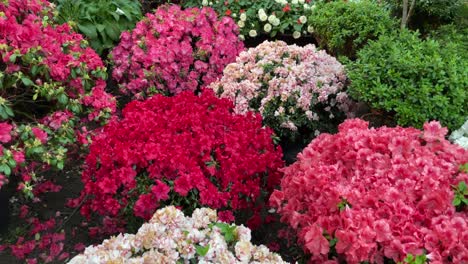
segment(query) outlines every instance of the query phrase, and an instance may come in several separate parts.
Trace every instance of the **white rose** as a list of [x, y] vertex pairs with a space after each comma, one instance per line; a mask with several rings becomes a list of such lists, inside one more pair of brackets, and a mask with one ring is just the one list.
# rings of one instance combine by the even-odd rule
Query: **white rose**
[[203, 0], [202, 3], [203, 6], [207, 6], [208, 4], [208, 0]]
[[231, 16], [234, 18], [238, 17], [237, 16], [236, 12], [235, 14], [234, 12]]
[[245, 25], [244, 21], [240, 20], [239, 22], [238, 20], [237, 26], [238, 24], [239, 28], [243, 28]]
[[246, 21], [247, 17], [245, 13], [242, 13], [240, 16], [240, 20], [242, 21]]
[[303, 6], [304, 10], [309, 10], [310, 8], [311, 7], [307, 4], [304, 4]]
[[296, 31], [294, 31], [293, 34], [293, 38], [296, 39], [300, 38], [301, 34], [300, 32]]
[[291, 4], [296, 5], [298, 4], [298, 0], [292, 0], [291, 3]]
[[268, 18], [268, 16], [264, 13], [260, 14], [259, 13], [259, 17], [260, 21], [266, 21]]
[[305, 16], [301, 16], [300, 15], [299, 20], [302, 24], [305, 24], [307, 21], [307, 17]]
[[209, 4], [210, 6], [213, 5], [213, 2], [210, 1]]
[[266, 32], [270, 32], [272, 28], [271, 24], [267, 23], [264, 25], [264, 31]]
[[256, 30], [250, 30], [249, 32], [249, 36], [252, 37], [256, 37], [257, 35], [257, 34]]
[[272, 14], [272, 16], [271, 14], [268, 18], [269, 23], [273, 24], [273, 20], [274, 22], [276, 18], [276, 16]]
[[313, 33], [314, 31], [314, 30], [313, 26], [309, 25], [307, 29], [307, 30], [309, 33]]
[[240, 34], [242, 35], [239, 35], [239, 39], [244, 40], [245, 40], [245, 39], [244, 35]]
[[301, 4], [304, 4], [305, 0], [299, 0], [300, 5]]
[[272, 23], [273, 26], [277, 26], [280, 25], [280, 19], [276, 18]]

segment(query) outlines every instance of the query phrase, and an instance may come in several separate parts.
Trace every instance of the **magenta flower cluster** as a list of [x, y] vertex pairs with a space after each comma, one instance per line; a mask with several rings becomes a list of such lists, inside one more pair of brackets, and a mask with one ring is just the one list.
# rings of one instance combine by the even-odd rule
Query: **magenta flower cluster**
[[401, 262], [408, 254], [417, 255], [425, 254], [434, 263], [468, 263], [468, 212], [465, 208], [457, 211], [454, 205], [454, 186], [461, 182], [467, 182], [468, 175], [460, 169], [460, 165], [468, 163], [468, 151], [447, 141], [444, 137], [448, 130], [436, 122], [425, 123], [423, 131], [412, 128], [388, 128], [368, 129], [368, 123], [358, 119], [350, 119], [341, 124], [337, 135], [322, 134], [310, 143], [298, 157], [298, 161], [285, 169], [280, 191], [275, 191], [270, 198], [271, 204], [278, 209], [283, 221], [296, 230], [303, 248], [312, 255], [311, 263], [326, 263], [330, 249], [330, 242], [336, 242], [335, 248], [337, 253], [349, 263], [361, 263], [366, 260], [372, 263], [384, 263], [384, 259], [392, 259]]
[[158, 8], [154, 14], [147, 14], [145, 18], [137, 24], [135, 29], [131, 32], [122, 32], [120, 44], [112, 52], [114, 67], [113, 76], [119, 83], [120, 90], [126, 93], [135, 94], [138, 99], [155, 93], [176, 94], [187, 90], [195, 91], [209, 84], [218, 78], [227, 64], [233, 62], [238, 54], [244, 49], [243, 43], [238, 39], [238, 27], [231, 18], [224, 17], [218, 20], [216, 13], [210, 8], [193, 8], [182, 10], [178, 5], [165, 5]]

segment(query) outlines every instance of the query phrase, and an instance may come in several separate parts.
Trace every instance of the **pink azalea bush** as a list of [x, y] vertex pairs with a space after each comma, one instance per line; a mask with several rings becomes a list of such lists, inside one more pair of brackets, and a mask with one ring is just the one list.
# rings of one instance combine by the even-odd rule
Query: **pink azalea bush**
[[67, 24], [61, 25], [56, 24], [53, 5], [44, 0], [8, 0], [0, 3], [0, 86], [0, 186], [7, 181], [6, 177], [12, 174], [21, 175], [22, 179], [20, 186], [29, 196], [33, 195], [32, 189], [34, 184], [40, 187], [38, 172], [51, 168], [62, 169], [69, 147], [75, 143], [87, 143], [85, 125], [91, 121], [105, 122], [115, 110], [115, 98], [105, 92], [106, 69], [98, 55], [91, 49], [81, 35], [74, 33]]
[[231, 18], [224, 17], [218, 20], [216, 13], [210, 8], [191, 8], [183, 10], [178, 5], [165, 5], [158, 8], [153, 15], [148, 13], [144, 19], [138, 23], [133, 31], [122, 33], [120, 43], [112, 52], [112, 58], [114, 65], [113, 76], [117, 81], [122, 92], [135, 95], [139, 98], [157, 93], [176, 94], [186, 90], [195, 91], [209, 84], [218, 78], [227, 64], [234, 61], [236, 57], [243, 48], [243, 44], [238, 38], [238, 29], [234, 22]]
[[368, 123], [359, 119], [350, 119], [340, 125], [338, 134], [322, 134], [310, 143], [298, 157], [298, 161], [283, 170], [285, 175], [281, 183], [281, 190], [275, 190], [270, 199], [270, 203], [277, 209], [281, 216], [281, 220], [297, 231], [300, 242], [305, 251], [312, 254], [311, 263], [325, 263], [333, 245], [340, 259], [344, 259], [349, 263], [384, 263], [384, 258], [402, 262], [409, 254], [415, 256], [425, 255], [433, 263], [468, 263], [468, 211], [466, 207], [456, 207], [452, 204], [456, 199], [455, 188], [468, 181], [468, 173], [459, 166], [468, 163], [468, 151], [447, 141], [444, 136], [448, 131], [437, 122], [425, 123], [423, 131], [412, 128], [388, 128], [368, 129]]
[[270, 252], [266, 246], [256, 246], [251, 243], [251, 235], [250, 230], [242, 225], [238, 226], [219, 222], [216, 211], [208, 208], [196, 209], [190, 217], [184, 216], [183, 212], [172, 206], [157, 210], [147, 224], [143, 224], [135, 235], [131, 234], [121, 234], [106, 240], [100, 245], [87, 247], [83, 254], [74, 257], [68, 264], [105, 263], [233, 263], [285, 263], [278, 254]]
[[343, 66], [333, 57], [329, 55], [324, 51], [319, 51], [312, 45], [301, 47], [294, 45], [288, 46], [285, 42], [279, 41], [274, 42], [266, 41], [258, 46], [241, 53], [234, 63], [229, 64], [225, 69], [222, 78], [209, 86], [219, 97], [231, 99], [235, 104], [236, 113], [244, 114], [250, 111], [260, 112], [265, 124], [273, 128], [278, 135], [287, 137], [306, 136], [306, 133], [326, 131], [339, 124], [348, 110], [350, 102], [344, 88], [346, 77]]

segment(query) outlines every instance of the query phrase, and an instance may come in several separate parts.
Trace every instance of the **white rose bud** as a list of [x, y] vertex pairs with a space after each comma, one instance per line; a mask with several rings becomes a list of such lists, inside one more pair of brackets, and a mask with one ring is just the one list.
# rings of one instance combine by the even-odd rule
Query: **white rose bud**
[[274, 22], [276, 18], [276, 16], [272, 14], [272, 16], [271, 14], [268, 18], [269, 23], [273, 24], [273, 20]]
[[203, 6], [207, 6], [208, 4], [208, 0], [203, 0], [202, 3]]
[[235, 14], [234, 12], [231, 16], [234, 18], [238, 17], [237, 16], [236, 12]]
[[316, 6], [315, 4], [313, 5], [312, 5], [310, 9], [313, 10], [317, 7]]
[[249, 32], [249, 36], [252, 37], [256, 37], [257, 35], [257, 34], [256, 30], [250, 30]]
[[238, 20], [237, 26], [238, 24], [239, 28], [243, 28], [245, 25], [244, 21], [240, 20], [239, 22]]
[[305, 16], [301, 16], [300, 15], [299, 20], [302, 24], [305, 24], [307, 21], [307, 17]]
[[245, 39], [244, 35], [240, 34], [239, 37], [239, 39], [243, 41], [244, 39], [245, 41]]
[[304, 10], [309, 10], [310, 8], [311, 7], [307, 4], [304, 4], [303, 6]]
[[280, 19], [276, 18], [272, 23], [273, 26], [277, 26], [280, 25]]
[[307, 30], [309, 33], [313, 33], [314, 31], [314, 30], [313, 26], [309, 25], [307, 29]]
[[267, 23], [264, 25], [264, 31], [268, 33], [269, 32], [270, 32], [272, 28], [271, 24]]
[[297, 5], [298, 4], [298, 0], [293, 0], [290, 2], [294, 5]]
[[268, 16], [264, 13], [260, 14], [259, 13], [259, 17], [260, 21], [266, 21], [268, 18]]
[[305, 0], [299, 0], [300, 5], [301, 4], [304, 4]]
[[301, 34], [299, 31], [294, 31], [293, 34], [293, 38], [296, 39], [300, 38]]
[[245, 13], [242, 13], [240, 16], [240, 20], [242, 21], [246, 21], [247, 17]]

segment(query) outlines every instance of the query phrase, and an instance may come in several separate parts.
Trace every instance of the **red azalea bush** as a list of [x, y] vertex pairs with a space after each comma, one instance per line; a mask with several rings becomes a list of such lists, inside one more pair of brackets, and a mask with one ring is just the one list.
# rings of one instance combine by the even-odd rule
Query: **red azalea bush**
[[186, 90], [195, 91], [209, 84], [221, 76], [225, 66], [234, 61], [236, 57], [243, 49], [243, 44], [238, 38], [238, 28], [231, 18], [224, 17], [218, 20], [216, 13], [210, 8], [191, 8], [183, 10], [177, 5], [165, 5], [158, 8], [153, 15], [148, 13], [144, 19], [138, 23], [132, 33], [126, 32], [122, 33], [120, 44], [111, 52], [114, 65], [113, 76], [118, 82], [121, 90], [125, 93], [136, 94], [137, 98], [157, 93], [176, 94]]
[[140, 222], [135, 223], [138, 227], [143, 220], [148, 220], [157, 208], [167, 205], [181, 206], [188, 214], [195, 208], [203, 206], [219, 210], [221, 219], [228, 221], [233, 220], [233, 213], [246, 208], [255, 211], [255, 203], [263, 191], [271, 191], [274, 186], [279, 184], [280, 175], [277, 169], [283, 165], [280, 147], [276, 147], [273, 142], [271, 129], [262, 127], [261, 116], [250, 114], [244, 116], [234, 114], [232, 101], [216, 98], [212, 91], [203, 91], [199, 96], [187, 91], [173, 97], [156, 95], [142, 102], [135, 101], [124, 107], [122, 120], [111, 123], [104, 127], [103, 133], [95, 137], [90, 147], [90, 152], [86, 159], [82, 179], [85, 186], [80, 198], [71, 202], [70, 206], [76, 206], [83, 199], [87, 199], [81, 210], [82, 215], [90, 217], [93, 212], [104, 217], [104, 226], [101, 231], [111, 232], [120, 231], [123, 224], [130, 228], [132, 223], [121, 220], [133, 221], [138, 217]]
[[273, 192], [270, 202], [282, 216], [281, 220], [296, 230], [300, 241], [305, 251], [312, 254], [311, 263], [324, 263], [332, 252], [330, 246], [334, 247], [339, 259], [344, 259], [349, 263], [384, 263], [384, 259], [402, 261], [408, 254], [421, 256], [425, 254], [434, 263], [468, 263], [468, 212], [466, 207], [457, 209], [454, 205], [454, 187], [468, 180], [467, 172], [460, 170], [460, 165], [468, 163], [468, 151], [450, 143], [444, 137], [448, 130], [436, 122], [425, 123], [424, 132], [413, 128], [388, 128], [368, 129], [368, 123], [358, 119], [351, 119], [341, 124], [337, 135], [322, 134], [310, 143], [298, 157], [298, 161], [285, 169], [280, 189]]
[[21, 174], [23, 182], [20, 186], [31, 196], [32, 183], [37, 182], [39, 177], [35, 173], [40, 169], [47, 169], [51, 167], [62, 169], [69, 146], [78, 141], [85, 141], [86, 130], [83, 126], [90, 121], [106, 121], [115, 109], [115, 98], [105, 92], [106, 69], [101, 59], [88, 45], [81, 35], [74, 33], [67, 24], [59, 25], [55, 23], [53, 5], [43, 0], [9, 0], [0, 2], [0, 154], [0, 186], [8, 180], [4, 177], [13, 174]]

